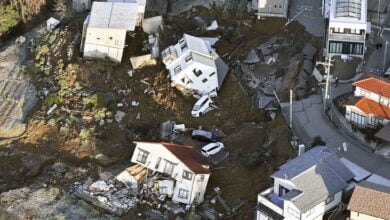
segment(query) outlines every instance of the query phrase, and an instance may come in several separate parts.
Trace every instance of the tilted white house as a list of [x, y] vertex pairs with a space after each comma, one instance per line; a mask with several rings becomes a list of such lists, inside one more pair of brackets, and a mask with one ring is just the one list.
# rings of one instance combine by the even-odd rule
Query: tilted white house
[[348, 186], [348, 182], [355, 176], [339, 159], [336, 154], [324, 146], [318, 146], [306, 152], [294, 159], [281, 166], [279, 171], [276, 172], [271, 176], [274, 180], [274, 186], [258, 194], [258, 202], [256, 216], [257, 220], [302, 219], [322, 219], [323, 215], [329, 210], [335, 207], [341, 202], [342, 190]]
[[278, 17], [287, 18], [288, 13], [289, 1], [290, 0], [257, 0], [258, 2], [257, 10], [258, 20], [262, 17]]
[[389, 124], [390, 118], [390, 82], [373, 77], [368, 78], [352, 83], [355, 88], [354, 95], [361, 98], [355, 103], [346, 106], [346, 111], [345, 116], [347, 120], [361, 127], [375, 127], [379, 125], [385, 125]]
[[220, 89], [228, 71], [228, 67], [227, 66], [211, 46], [213, 43], [207, 38], [202, 38], [184, 34], [184, 37], [175, 45], [170, 46], [162, 52], [162, 56], [163, 62], [168, 70], [171, 81], [171, 85], [175, 87], [184, 94], [201, 95], [215, 93]]
[[327, 12], [325, 12], [325, 17], [328, 18], [328, 24], [326, 40], [326, 56], [331, 55], [346, 55], [358, 57], [363, 57], [364, 55], [366, 42], [366, 34], [371, 33], [371, 26], [370, 22], [367, 22], [367, 0], [326, 0], [324, 4], [325, 4]]
[[166, 143], [135, 142], [136, 146], [131, 161], [134, 163], [140, 164], [146, 167], [150, 170], [164, 174], [169, 178], [175, 180], [172, 199], [174, 202], [178, 202], [186, 204], [195, 204], [203, 202], [210, 174], [209, 167], [206, 159], [196, 150], [190, 146], [181, 145]]
[[93, 2], [91, 12], [84, 22], [83, 31], [83, 40], [84, 42], [82, 46], [84, 57], [105, 59], [106, 58], [119, 63], [121, 62], [123, 55], [124, 48], [126, 47], [126, 35], [128, 31], [134, 31], [136, 26], [141, 25], [145, 9], [146, 0], [108, 0], [108, 2]]

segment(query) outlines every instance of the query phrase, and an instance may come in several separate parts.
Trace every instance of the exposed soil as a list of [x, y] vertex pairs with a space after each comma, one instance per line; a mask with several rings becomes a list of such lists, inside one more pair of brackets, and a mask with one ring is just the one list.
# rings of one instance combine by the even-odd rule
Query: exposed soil
[[[219, 128], [228, 135], [223, 141], [230, 152], [230, 158], [213, 169], [208, 189], [210, 195], [215, 186], [222, 187], [222, 197], [230, 204], [236, 199], [240, 197], [249, 201], [240, 210], [236, 219], [252, 219], [256, 202], [257, 194], [271, 184], [270, 174], [284, 161], [294, 155], [294, 151], [289, 142], [290, 135], [281, 116], [272, 121], [268, 114], [256, 109], [232, 72], [226, 78], [218, 97], [218, 108], [200, 118], [192, 118], [190, 112], [195, 100], [191, 97], [185, 97], [171, 86], [162, 62], [154, 67], [149, 67], [136, 71], [131, 78], [127, 71], [132, 68], [127, 58], [133, 55], [142, 54], [142, 45], [147, 36], [138, 31], [134, 38], [129, 38], [129, 43], [123, 63], [119, 65], [103, 61], [83, 61], [77, 58], [78, 45], [74, 46], [74, 55], [71, 60], [66, 59], [68, 46], [81, 30], [82, 18], [77, 18], [60, 28], [60, 34], [49, 48], [49, 61], [44, 61], [54, 67], [47, 73], [38, 73], [33, 75], [37, 89], [41, 91], [45, 88], [58, 86], [64, 78], [67, 84], [65, 97], [52, 114], [47, 115], [47, 101], [42, 100], [36, 111], [29, 119], [27, 132], [19, 138], [0, 142], [5, 146], [4, 150], [13, 153], [1, 156], [0, 170], [1, 191], [43, 182], [47, 184], [65, 189], [76, 181], [81, 181], [88, 176], [96, 178], [102, 166], [109, 169], [116, 164], [128, 162], [133, 150], [132, 140], [159, 141], [160, 124], [170, 119], [180, 123], [185, 123], [186, 127], [194, 128], [201, 126], [205, 129]], [[192, 20], [191, 12], [166, 20], [167, 27], [161, 39], [163, 48], [175, 42], [185, 33], [207, 36], [222, 36], [216, 47], [220, 55], [229, 54], [230, 63], [242, 58], [251, 49], [275, 34], [285, 37], [291, 36], [279, 28], [285, 23], [277, 18], [257, 21], [253, 15], [240, 19], [222, 19], [220, 8], [213, 11], [199, 8], [194, 14], [210, 21], [216, 18], [223, 30], [206, 32], [196, 27]], [[61, 162], [73, 167], [79, 167], [88, 170], [81, 175], [74, 175], [69, 178], [57, 175], [50, 174], [50, 165], [56, 162]], [[103, 94], [111, 100], [105, 100], [103, 107], [98, 109], [84, 103], [85, 98], [89, 98], [94, 94]], [[298, 28], [295, 22], [290, 27], [296, 39], [300, 39], [302, 28]], [[126, 114], [119, 123], [113, 118], [118, 109]], [[30, 175], [25, 174], [31, 171], [25, 167], [31, 167], [24, 157], [34, 162], [35, 172]], [[96, 111], [105, 108], [105, 118], [96, 120]], [[77, 64], [77, 71], [66, 70], [69, 64]], [[83, 138], [81, 133], [86, 130], [90, 131], [88, 138]], [[132, 101], [140, 102], [138, 106], [131, 106]], [[30, 54], [33, 61], [36, 54]], [[118, 107], [118, 103], [122, 103], [123, 107]], [[139, 114], [141, 119], [136, 119]]]

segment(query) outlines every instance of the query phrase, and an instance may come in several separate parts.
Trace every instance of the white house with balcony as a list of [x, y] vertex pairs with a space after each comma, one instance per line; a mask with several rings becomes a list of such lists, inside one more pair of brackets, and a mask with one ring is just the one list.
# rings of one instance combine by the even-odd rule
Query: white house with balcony
[[215, 43], [212, 38], [205, 38], [197, 37], [186, 34], [184, 34], [183, 38], [175, 45], [170, 46], [162, 52], [162, 60], [168, 70], [171, 81], [171, 85], [175, 87], [185, 95], [200, 95], [211, 94], [215, 95], [219, 89], [220, 89], [228, 71], [228, 67], [211, 46]]
[[354, 82], [353, 85], [355, 87], [354, 96], [360, 98], [354, 103], [345, 105], [346, 109], [345, 116], [347, 120], [356, 125], [360, 127], [376, 127], [379, 125], [385, 125], [389, 124], [390, 120], [390, 82], [386, 81], [386, 80], [373, 77], [370, 77], [365, 79]]
[[366, 35], [371, 32], [371, 26], [370, 22], [367, 22], [367, 0], [325, 0], [323, 4], [326, 11], [324, 12], [325, 18], [328, 18], [328, 24], [326, 40], [326, 47], [325, 54], [326, 56], [331, 55], [331, 56], [338, 55], [345, 55], [364, 58], [364, 56], [366, 41]]
[[[172, 201], [187, 204], [198, 204], [203, 202], [210, 174], [209, 167], [206, 158], [201, 155], [197, 150], [190, 146], [180, 145], [167, 143], [135, 142], [136, 146], [130, 162], [142, 165], [151, 171], [163, 174], [168, 181], [170, 179], [175, 181], [173, 191]], [[168, 189], [159, 188], [160, 194], [164, 192], [168, 192]]]
[[140, 26], [144, 16], [146, 0], [109, 0], [106, 2], [93, 2], [91, 12], [84, 22], [83, 27], [82, 39], [83, 43], [81, 47], [84, 57], [91, 58], [108, 59], [118, 63], [122, 62], [123, 53], [126, 46], [126, 36], [128, 31], [134, 31], [136, 26]]
[[335, 153], [325, 146], [318, 146], [306, 152], [294, 159], [281, 166], [280, 169], [271, 176], [274, 181], [273, 186], [258, 194], [258, 202], [256, 216], [256, 220], [303, 219], [310, 220], [321, 219], [326, 212], [334, 208], [341, 202], [342, 192], [344, 188], [348, 186], [349, 181], [353, 179], [354, 175], [339, 159]]
[[289, 2], [289, 0], [257, 0], [257, 13], [258, 19], [265, 17], [276, 17], [287, 18]]

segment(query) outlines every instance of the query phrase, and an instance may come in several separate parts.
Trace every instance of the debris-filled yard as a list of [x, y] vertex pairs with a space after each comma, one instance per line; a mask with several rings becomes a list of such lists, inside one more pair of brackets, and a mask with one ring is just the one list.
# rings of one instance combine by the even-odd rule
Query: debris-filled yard
[[[100, 60], [84, 60], [80, 54], [81, 31], [84, 15], [79, 15], [63, 21], [57, 29], [28, 41], [25, 51], [27, 60], [20, 71], [29, 76], [37, 91], [38, 103], [28, 119], [26, 131], [20, 136], [9, 139], [0, 139], [0, 207], [10, 215], [25, 218], [46, 218], [50, 216], [88, 218], [114, 218], [113, 214], [82, 195], [79, 189], [88, 189], [100, 197], [98, 201], [103, 204], [110, 198], [98, 190], [106, 192], [112, 189], [111, 195], [128, 208], [129, 213], [120, 213], [129, 219], [171, 216], [179, 209], [176, 205], [152, 196], [148, 197], [137, 191], [132, 195], [126, 187], [117, 185], [113, 178], [124, 169], [132, 166], [130, 159], [134, 149], [133, 141], [160, 141], [161, 124], [169, 120], [185, 125], [186, 130], [172, 141], [179, 144], [191, 145], [200, 149], [205, 143], [191, 139], [191, 130], [200, 127], [204, 130], [218, 130], [221, 135], [220, 140], [224, 144], [229, 156], [210, 168], [211, 175], [207, 189], [205, 202], [199, 208], [197, 213], [204, 217], [214, 218], [252, 219], [258, 193], [271, 184], [270, 174], [287, 159], [294, 157], [295, 152], [290, 143], [290, 133], [283, 118], [278, 110], [276, 97], [286, 100], [289, 88], [297, 86], [297, 76], [302, 69], [303, 58], [301, 52], [308, 41], [315, 46], [321, 41], [311, 38], [298, 23], [294, 22], [282, 29], [285, 21], [280, 19], [257, 20], [254, 15], [230, 15], [221, 8], [211, 8], [197, 7], [178, 15], [164, 18], [164, 29], [160, 33], [160, 50], [175, 43], [186, 33], [197, 36], [217, 37], [216, 50], [230, 68], [229, 72], [215, 100], [215, 108], [200, 118], [191, 117], [191, 111], [196, 99], [184, 96], [170, 85], [167, 71], [159, 58], [155, 64], [139, 69], [133, 69], [129, 58], [146, 54], [148, 50], [148, 35], [138, 29], [127, 37], [127, 47], [121, 64]], [[218, 28], [213, 27], [206, 29], [216, 19]], [[260, 110], [260, 99], [267, 102]], [[271, 107], [266, 100], [274, 102]], [[96, 189], [91, 189], [91, 184], [95, 184]]]

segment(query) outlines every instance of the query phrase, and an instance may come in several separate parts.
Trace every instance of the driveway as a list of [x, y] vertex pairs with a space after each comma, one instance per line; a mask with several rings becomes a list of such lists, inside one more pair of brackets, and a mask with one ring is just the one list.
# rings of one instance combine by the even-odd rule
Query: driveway
[[[326, 143], [328, 147], [335, 149], [339, 157], [344, 157], [361, 167], [371, 172], [386, 178], [390, 180], [390, 163], [381, 157], [369, 151], [365, 147], [336, 128], [323, 112], [323, 107], [321, 95], [313, 95], [306, 99], [299, 101], [293, 101], [293, 130], [294, 132], [306, 146], [310, 146], [313, 140], [316, 136], [320, 136]], [[289, 103], [282, 103], [281, 105], [283, 114], [285, 115], [286, 120], [289, 120]], [[337, 150], [344, 142], [347, 144], [348, 150], [347, 152], [342, 152]]]
[[322, 5], [321, 0], [291, 0], [289, 4], [288, 18], [291, 19], [295, 17], [299, 13], [304, 10], [304, 12], [296, 17], [296, 20], [305, 27], [307, 32], [316, 37], [323, 37], [325, 32], [325, 23], [324, 19], [322, 15], [322, 8], [321, 10]]

